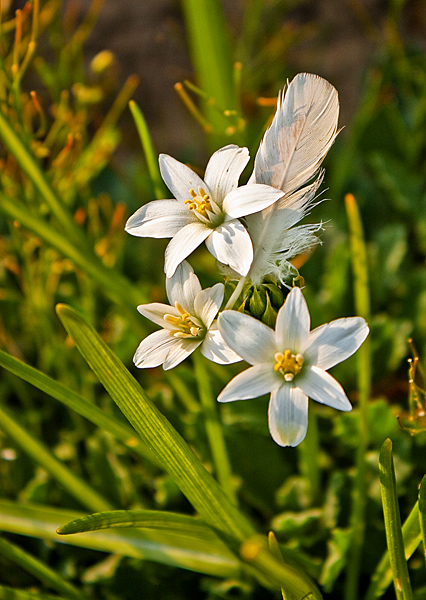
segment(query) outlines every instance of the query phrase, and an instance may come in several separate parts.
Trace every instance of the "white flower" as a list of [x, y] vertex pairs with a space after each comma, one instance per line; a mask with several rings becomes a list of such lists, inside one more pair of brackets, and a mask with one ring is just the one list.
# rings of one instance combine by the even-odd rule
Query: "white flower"
[[171, 306], [159, 303], [153, 303], [138, 306], [138, 311], [153, 322], [162, 326], [162, 330], [154, 332], [142, 341], [135, 353], [134, 360], [135, 365], [140, 368], [156, 367], [162, 364], [165, 370], [173, 368], [185, 359], [199, 346], [203, 355], [215, 362], [221, 364], [228, 364], [242, 359], [226, 345], [214, 321], [223, 300], [224, 290], [223, 284], [219, 283], [210, 288], [203, 290], [190, 265], [185, 261], [180, 264], [172, 278], [166, 279], [166, 290]]
[[300, 289], [293, 288], [278, 313], [275, 332], [264, 324], [250, 316], [231, 310], [222, 312], [218, 321], [220, 330], [227, 344], [252, 366], [232, 379], [218, 397], [218, 401], [225, 402], [254, 398], [271, 392], [268, 417], [270, 433], [275, 442], [282, 446], [297, 446], [306, 436], [308, 413], [308, 397], [342, 411], [349, 411], [352, 407], [342, 387], [326, 370], [349, 357], [358, 349], [368, 334], [369, 329], [364, 319], [357, 317], [339, 319], [321, 326], [310, 332], [310, 317], [306, 302]]
[[239, 178], [249, 159], [248, 149], [229, 144], [213, 154], [206, 168], [204, 181], [188, 167], [167, 155], [160, 155], [159, 162], [162, 178], [176, 199], [152, 201], [139, 209], [127, 220], [125, 228], [128, 233], [139, 237], [172, 238], [166, 249], [165, 260], [165, 272], [167, 277], [172, 277], [178, 265], [186, 258], [205, 240], [208, 249], [217, 260], [229, 266], [240, 275], [246, 275], [253, 260], [253, 247], [249, 234], [238, 219], [263, 209], [276, 201], [283, 196], [283, 192], [264, 184], [259, 184], [237, 187]]

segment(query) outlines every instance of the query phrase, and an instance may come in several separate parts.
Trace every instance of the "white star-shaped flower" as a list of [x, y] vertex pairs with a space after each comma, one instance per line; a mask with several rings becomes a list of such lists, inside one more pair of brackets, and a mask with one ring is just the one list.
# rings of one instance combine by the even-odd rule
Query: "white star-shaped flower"
[[223, 284], [219, 283], [210, 288], [202, 290], [200, 283], [191, 266], [185, 260], [177, 268], [173, 277], [166, 279], [167, 296], [171, 304], [153, 303], [138, 306], [138, 311], [153, 322], [163, 327], [161, 331], [156, 331], [143, 340], [137, 349], [134, 358], [135, 366], [142, 368], [155, 367], [162, 364], [165, 370], [173, 368], [185, 359], [199, 346], [203, 355], [216, 363], [225, 364], [236, 362], [241, 359], [224, 341], [217, 327], [215, 319], [223, 300], [224, 288]]
[[238, 218], [260, 211], [273, 203], [283, 196], [283, 192], [262, 183], [237, 187], [239, 178], [249, 159], [248, 149], [229, 144], [213, 154], [206, 168], [204, 182], [198, 175], [185, 165], [167, 155], [160, 155], [159, 162], [162, 177], [175, 199], [152, 201], [138, 209], [128, 220], [125, 228], [128, 233], [139, 237], [172, 238], [166, 249], [165, 260], [165, 272], [167, 277], [172, 277], [178, 265], [186, 258], [204, 241], [211, 254], [220, 262], [231, 267], [235, 271], [243, 276], [247, 274], [253, 259], [253, 247], [249, 234]]
[[278, 313], [275, 331], [252, 317], [238, 312], [229, 310], [222, 312], [218, 319], [219, 327], [224, 339], [232, 349], [253, 366], [232, 379], [218, 397], [218, 401], [225, 402], [255, 398], [271, 392], [268, 415], [269, 429], [274, 442], [282, 446], [297, 446], [306, 436], [308, 416], [308, 398], [343, 411], [350, 411], [352, 407], [342, 387], [326, 370], [352, 355], [364, 341], [369, 331], [366, 322], [361, 317], [342, 318], [323, 325], [310, 332], [310, 317], [306, 302], [300, 289], [293, 288]]

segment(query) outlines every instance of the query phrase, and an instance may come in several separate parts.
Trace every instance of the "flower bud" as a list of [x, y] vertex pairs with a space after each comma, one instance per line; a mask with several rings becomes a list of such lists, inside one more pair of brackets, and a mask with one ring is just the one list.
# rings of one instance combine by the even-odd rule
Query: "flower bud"
[[257, 288], [253, 286], [251, 296], [249, 302], [249, 310], [252, 316], [260, 320], [265, 310], [267, 305], [267, 301], [266, 297], [267, 295], [265, 291]]

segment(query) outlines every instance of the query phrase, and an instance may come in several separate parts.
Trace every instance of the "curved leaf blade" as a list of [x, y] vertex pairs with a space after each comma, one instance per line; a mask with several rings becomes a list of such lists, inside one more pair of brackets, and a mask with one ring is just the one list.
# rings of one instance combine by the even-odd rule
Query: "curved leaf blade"
[[89, 549], [152, 561], [219, 577], [237, 577], [241, 575], [241, 564], [213, 532], [207, 540], [197, 534], [184, 536], [170, 531], [150, 529], [121, 529], [117, 528], [62, 536], [57, 535], [56, 530], [64, 523], [83, 518], [85, 513], [36, 505], [24, 505], [5, 500], [0, 500], [0, 530], [12, 533], [29, 536]]
[[57, 313], [65, 328], [90, 367], [131, 424], [160, 460], [170, 475], [209, 526], [219, 529], [223, 534], [237, 543], [254, 534], [254, 528], [231, 502], [223, 490], [208, 472], [183, 439], [162, 414], [158, 410], [134, 378], [91, 326], [75, 311], [68, 306], [62, 304], [57, 306]]
[[199, 537], [203, 539], [211, 539], [216, 536], [211, 528], [206, 525], [202, 520], [196, 517], [171, 512], [151, 510], [135, 509], [137, 510], [119, 510], [96, 513], [74, 520], [60, 527], [56, 532], [60, 535], [64, 535], [117, 527], [146, 527], [152, 529], [164, 530], [185, 536], [195, 537]]

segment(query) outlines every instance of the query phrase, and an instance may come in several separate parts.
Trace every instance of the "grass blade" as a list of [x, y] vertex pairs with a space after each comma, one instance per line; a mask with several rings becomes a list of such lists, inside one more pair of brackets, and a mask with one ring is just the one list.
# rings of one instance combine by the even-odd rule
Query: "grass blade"
[[[165, 468], [207, 524], [219, 532], [234, 551], [248, 543], [253, 538], [254, 528], [229, 499], [224, 491], [206, 470], [201, 462], [178, 433], [158, 410], [122, 363], [111, 351], [91, 326], [76, 311], [62, 304], [57, 307], [58, 316], [79, 350], [108, 392], [133, 426], [162, 462]], [[317, 599], [321, 597], [313, 582], [303, 573], [292, 567], [278, 563], [265, 545], [260, 548], [257, 542], [255, 554], [242, 552], [243, 559], [252, 564], [257, 574], [262, 574], [274, 586], [284, 588], [298, 600], [311, 596]]]
[[426, 560], [426, 474], [422, 480], [419, 491], [419, 497], [418, 501], [419, 511], [419, 515], [420, 529], [423, 545], [423, 550]]
[[168, 193], [165, 187], [160, 173], [157, 156], [149, 130], [142, 112], [134, 100], [130, 100], [129, 105], [140, 139], [144, 153], [152, 185], [157, 199], [162, 199], [168, 197]]
[[116, 302], [127, 310], [131, 318], [136, 322], [134, 307], [144, 300], [142, 292], [134, 287], [119, 273], [111, 268], [105, 267], [101, 261], [95, 257], [93, 253], [81, 249], [75, 245], [64, 235], [58, 232], [50, 225], [34, 215], [22, 204], [4, 194], [0, 194], [0, 210], [12, 219], [16, 220], [24, 227], [30, 230], [44, 241], [73, 262], [75, 266], [79, 267], [88, 275]]
[[79, 350], [108, 392], [141, 437], [152, 449], [181, 490], [207, 523], [235, 540], [242, 542], [247, 537], [255, 533], [252, 526], [230, 501], [222, 489], [208, 472], [183, 439], [153, 404], [149, 398], [122, 363], [106, 345], [96, 332], [76, 311], [65, 305], [58, 305], [57, 310], [58, 316]]
[[72, 600], [84, 600], [86, 597], [82, 592], [63, 579], [53, 570], [36, 558], [18, 546], [5, 539], [0, 537], [0, 553], [9, 560], [18, 565], [23, 569], [37, 578], [46, 585]]
[[223, 144], [228, 123], [223, 113], [224, 109], [235, 110], [237, 105], [233, 75], [233, 65], [230, 38], [226, 21], [224, 17], [222, 3], [218, 0], [182, 0], [182, 6], [188, 31], [191, 54], [199, 85], [208, 98], [214, 101], [204, 101], [203, 109], [207, 121], [212, 124], [216, 138], [212, 139], [214, 145]]
[[60, 527], [57, 531], [58, 534], [65, 535], [115, 527], [147, 527], [151, 529], [158, 529], [180, 534], [186, 536], [196, 537], [200, 536], [203, 539], [211, 539], [214, 534], [213, 530], [206, 525], [200, 518], [164, 511], [136, 509], [134, 510], [120, 510], [97, 513], [72, 521]]
[[60, 536], [55, 532], [62, 524], [85, 517], [79, 512], [36, 505], [17, 504], [6, 500], [0, 500], [0, 529], [7, 532], [40, 538], [84, 548], [131, 557], [149, 560], [206, 574], [221, 577], [238, 577], [241, 573], [241, 566], [239, 562], [220, 540], [212, 533], [204, 539], [200, 536], [180, 535], [171, 532], [156, 530], [116, 529]]
[[0, 108], [0, 137], [6, 146], [17, 161], [22, 169], [30, 179], [57, 219], [71, 238], [82, 244], [82, 236], [80, 231], [56, 194], [45, 176], [36, 159], [13, 128], [9, 121]]
[[[371, 352], [370, 339], [367, 338], [357, 353], [358, 368], [357, 373], [359, 396], [358, 444], [356, 454], [356, 474], [352, 498], [351, 530], [353, 538], [349, 550], [349, 557], [345, 590], [345, 600], [355, 600], [358, 596], [358, 590], [361, 567], [362, 550], [365, 536], [365, 519], [367, 499], [367, 493], [366, 476], [367, 464], [366, 460], [369, 441], [368, 403], [371, 389]], [[354, 290], [355, 312], [369, 323], [370, 317], [370, 300], [367, 253], [361, 217], [355, 198], [352, 194], [346, 194], [345, 201], [350, 237], [351, 258], [354, 281]]]
[[88, 509], [97, 511], [108, 510], [112, 508], [110, 504], [90, 486], [78, 477], [50, 453], [42, 443], [32, 436], [12, 418], [8, 415], [4, 409], [0, 408], [0, 426], [1, 430], [11, 437], [18, 446], [31, 457], [34, 461], [40, 465], [54, 478], [75, 498], [84, 506]]
[[412, 600], [413, 596], [410, 582], [405, 554], [397, 496], [396, 491], [396, 485], [392, 454], [392, 443], [390, 439], [386, 439], [382, 446], [380, 454], [380, 483], [388, 549], [393, 575], [396, 596], [398, 600]]
[[34, 368], [0, 350], [0, 366], [4, 368], [67, 406], [71, 409], [114, 436], [132, 450], [144, 458], [155, 464], [159, 465], [160, 463], [152, 452], [135, 433], [132, 428], [118, 421], [90, 402], [86, 400], [78, 394]]

